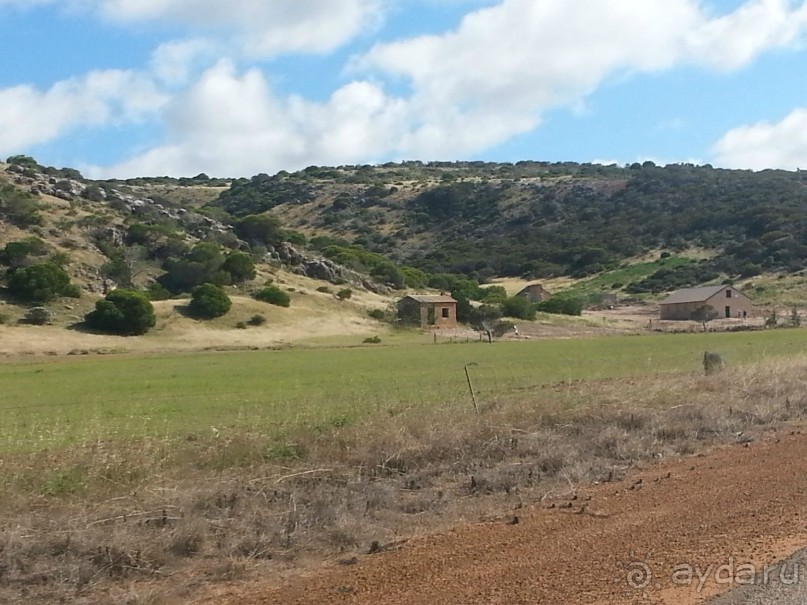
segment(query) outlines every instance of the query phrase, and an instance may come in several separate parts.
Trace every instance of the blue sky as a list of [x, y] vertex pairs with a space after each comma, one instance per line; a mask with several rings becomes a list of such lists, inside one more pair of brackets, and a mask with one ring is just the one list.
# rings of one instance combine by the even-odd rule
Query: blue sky
[[0, 0], [0, 35], [5, 48], [0, 77], [0, 158], [23, 152], [48, 165], [77, 167], [89, 176], [188, 175], [245, 176], [322, 165], [360, 164], [404, 160], [530, 160], [629, 163], [648, 159], [661, 163], [691, 162], [750, 169], [807, 167], [807, 2], [791, 0], [227, 0]]

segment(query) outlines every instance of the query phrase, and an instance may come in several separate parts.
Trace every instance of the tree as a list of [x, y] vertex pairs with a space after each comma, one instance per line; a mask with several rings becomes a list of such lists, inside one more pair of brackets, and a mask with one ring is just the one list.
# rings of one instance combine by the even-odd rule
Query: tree
[[225, 259], [218, 244], [209, 242], [205, 242], [195, 245], [181, 260], [173, 260], [166, 262], [164, 266], [167, 272], [157, 280], [160, 284], [173, 293], [187, 292], [196, 286], [206, 283], [211, 283], [215, 285], [223, 285], [229, 283], [231, 279], [230, 274], [223, 270]]
[[51, 301], [70, 292], [70, 277], [61, 267], [49, 262], [33, 264], [10, 272], [8, 278], [8, 290], [14, 296], [20, 299], [31, 302], [46, 302]]
[[403, 267], [402, 269], [404, 276], [406, 286], [410, 288], [419, 289], [425, 288], [428, 284], [429, 279], [426, 273], [418, 269], [411, 267]]
[[204, 319], [211, 319], [222, 316], [230, 310], [232, 304], [230, 299], [222, 288], [210, 283], [206, 283], [198, 286], [193, 289], [191, 301], [188, 308], [191, 315], [197, 318]]
[[715, 319], [719, 316], [718, 312], [710, 305], [702, 305], [690, 314], [690, 319], [702, 323], [704, 332], [707, 330], [707, 323]]
[[283, 241], [284, 237], [284, 231], [279, 220], [274, 217], [265, 214], [263, 215], [248, 215], [236, 223], [234, 227], [236, 235], [251, 244], [275, 245]]
[[254, 262], [249, 254], [241, 252], [233, 252], [226, 256], [221, 269], [230, 274], [232, 283], [239, 284], [255, 278], [256, 274]]
[[85, 320], [88, 326], [106, 332], [123, 335], [140, 335], [145, 333], [156, 324], [156, 319], [153, 306], [145, 294], [139, 291], [119, 289], [113, 291], [106, 295], [105, 299], [97, 302], [95, 310], [85, 315]]
[[397, 289], [404, 288], [406, 277], [403, 271], [393, 263], [389, 262], [382, 262], [374, 267], [369, 274], [374, 277], [379, 281], [385, 284], [387, 284]]

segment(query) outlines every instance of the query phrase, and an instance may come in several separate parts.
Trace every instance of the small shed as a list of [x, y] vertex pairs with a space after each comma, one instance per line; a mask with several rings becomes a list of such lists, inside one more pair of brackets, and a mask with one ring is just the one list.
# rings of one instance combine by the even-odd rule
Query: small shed
[[442, 295], [408, 295], [399, 302], [399, 317], [407, 323], [419, 324], [424, 329], [440, 328], [451, 329], [457, 327], [457, 302], [452, 296]]
[[690, 320], [692, 312], [703, 306], [710, 306], [718, 312], [718, 317], [733, 318], [746, 318], [752, 314], [752, 302], [750, 298], [732, 286], [728, 285], [719, 285], [684, 289], [676, 291], [660, 302], [660, 319], [665, 320]]
[[534, 303], [539, 303], [548, 299], [552, 294], [539, 283], [535, 283], [527, 286], [517, 293], [516, 296], [522, 297]]

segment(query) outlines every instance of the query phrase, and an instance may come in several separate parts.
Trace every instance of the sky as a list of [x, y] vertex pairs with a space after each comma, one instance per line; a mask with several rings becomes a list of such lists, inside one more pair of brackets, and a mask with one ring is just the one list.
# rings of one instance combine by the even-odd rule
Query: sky
[[321, 166], [372, 164], [405, 160], [566, 161], [626, 164], [648, 160], [661, 164], [682, 162], [754, 170], [807, 168], [807, 1], [785, 0], [0, 0], [0, 158], [21, 154], [34, 156], [41, 164], [77, 168], [91, 178], [206, 175], [236, 177]]

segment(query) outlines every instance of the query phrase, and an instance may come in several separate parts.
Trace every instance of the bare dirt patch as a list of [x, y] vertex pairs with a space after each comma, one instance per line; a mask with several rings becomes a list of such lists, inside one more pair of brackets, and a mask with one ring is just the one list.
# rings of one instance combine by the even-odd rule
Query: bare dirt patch
[[685, 565], [702, 567], [748, 563], [761, 566], [782, 558], [807, 542], [807, 530], [803, 518], [803, 495], [807, 487], [807, 436], [795, 433], [756, 444], [726, 447], [706, 456], [677, 460], [636, 473], [619, 482], [577, 491], [567, 499], [519, 509], [494, 521], [460, 527], [449, 532], [414, 540], [397, 550], [365, 558], [358, 565], [333, 567], [319, 574], [293, 580], [281, 586], [266, 587], [259, 584], [217, 591], [193, 603], [284, 604], [332, 603], [443, 604], [507, 603], [511, 605], [540, 603], [597, 604], [643, 603], [693, 605], [731, 586], [710, 580], [699, 590], [697, 582], [684, 587], [673, 581], [675, 567]]

